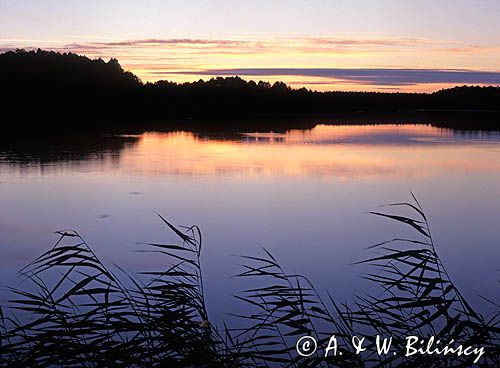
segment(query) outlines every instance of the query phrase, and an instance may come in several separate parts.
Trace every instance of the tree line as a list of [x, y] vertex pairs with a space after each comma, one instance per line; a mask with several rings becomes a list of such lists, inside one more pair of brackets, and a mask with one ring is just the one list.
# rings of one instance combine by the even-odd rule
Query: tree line
[[431, 93], [348, 92], [320, 92], [302, 88], [294, 89], [282, 82], [246, 81], [239, 77], [215, 77], [205, 81], [178, 83], [163, 80], [144, 83], [134, 74], [123, 69], [116, 58], [108, 61], [81, 56], [71, 53], [62, 53], [40, 50], [34, 51], [17, 50], [0, 54], [0, 84], [4, 92], [3, 115], [12, 118], [43, 120], [44, 125], [70, 120], [91, 124], [95, 122], [122, 120], [182, 118], [206, 118], [293, 115], [300, 114], [304, 115], [360, 112], [385, 113], [422, 110], [500, 111], [500, 87], [460, 86]]

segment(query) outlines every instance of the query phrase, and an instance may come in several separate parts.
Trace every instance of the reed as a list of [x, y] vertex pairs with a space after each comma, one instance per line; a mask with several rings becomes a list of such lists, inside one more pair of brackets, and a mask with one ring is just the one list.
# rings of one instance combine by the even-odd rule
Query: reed
[[[76, 231], [60, 231], [57, 243], [20, 271], [20, 275], [31, 283], [31, 287], [10, 290], [14, 297], [0, 314], [0, 366], [5, 367], [329, 367], [466, 367], [473, 365], [471, 356], [429, 356], [417, 354], [410, 357], [376, 354], [375, 339], [368, 339], [366, 353], [358, 355], [350, 345], [351, 335], [391, 336], [396, 349], [403, 349], [408, 335], [435, 336], [444, 341], [452, 340], [465, 345], [482, 345], [487, 352], [477, 365], [487, 367], [500, 366], [500, 311], [486, 318], [474, 310], [450, 278], [434, 244], [427, 217], [414, 195], [411, 203], [394, 203], [383, 208], [407, 213], [370, 212], [375, 215], [399, 223], [414, 230], [415, 238], [396, 238], [373, 245], [368, 250], [377, 254], [359, 263], [368, 263], [372, 272], [363, 276], [373, 284], [373, 295], [355, 296], [352, 303], [339, 303], [327, 292], [321, 294], [305, 276], [288, 273], [271, 253], [264, 249], [261, 256], [245, 256], [239, 278], [251, 278], [258, 287], [241, 291], [234, 297], [246, 305], [249, 314], [237, 315], [239, 328], [217, 328], [208, 315], [205, 297], [201, 262], [202, 236], [198, 226], [176, 227], [159, 215], [160, 221], [180, 239], [178, 244], [149, 243], [141, 251], [164, 257], [166, 266], [159, 270], [130, 274], [117, 266], [110, 268], [102, 263]], [[342, 355], [324, 357], [322, 349], [308, 357], [297, 355], [294, 344], [303, 335], [315, 336], [320, 346], [327, 346], [331, 334], [336, 334]]]

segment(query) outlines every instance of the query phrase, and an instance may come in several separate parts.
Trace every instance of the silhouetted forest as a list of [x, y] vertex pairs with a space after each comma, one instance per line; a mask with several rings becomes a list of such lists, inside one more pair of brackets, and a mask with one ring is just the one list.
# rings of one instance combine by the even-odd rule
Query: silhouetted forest
[[[166, 81], [145, 84], [135, 75], [124, 70], [116, 59], [106, 62], [101, 59], [94, 60], [71, 53], [64, 54], [40, 50], [34, 51], [17, 50], [0, 54], [0, 82], [3, 90], [2, 113], [5, 118], [2, 129], [13, 128], [38, 127], [44, 129], [51, 127], [80, 128], [109, 126], [119, 124], [135, 125], [176, 119], [204, 120], [203, 126], [216, 119], [234, 119], [258, 117], [297, 116], [322, 116], [330, 114], [390, 114], [416, 111], [424, 122], [428, 113], [439, 111], [453, 117], [449, 124], [443, 119], [443, 126], [464, 126], [475, 129], [477, 122], [477, 115], [471, 120], [475, 123], [464, 122], [464, 112], [479, 111], [487, 115], [485, 126], [490, 129], [500, 127], [497, 111], [500, 111], [500, 87], [457, 87], [432, 93], [328, 92], [311, 91], [305, 88], [293, 89], [282, 82], [275, 83], [246, 81], [238, 77], [214, 78], [209, 80], [178, 84]], [[193, 123], [185, 120], [187, 125]]]

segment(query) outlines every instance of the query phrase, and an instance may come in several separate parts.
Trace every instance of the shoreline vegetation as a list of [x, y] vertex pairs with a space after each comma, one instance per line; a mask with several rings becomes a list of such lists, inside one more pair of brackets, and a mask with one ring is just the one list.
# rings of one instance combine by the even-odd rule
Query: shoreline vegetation
[[246, 81], [238, 77], [221, 77], [180, 84], [164, 81], [143, 83], [137, 76], [124, 70], [116, 59], [106, 62], [101, 59], [94, 60], [71, 53], [64, 54], [41, 50], [33, 51], [17, 50], [0, 54], [0, 84], [4, 92], [2, 131], [42, 131], [55, 130], [59, 132], [113, 129], [132, 130], [181, 128], [186, 129], [277, 130], [306, 128], [317, 123], [345, 124], [383, 122], [401, 122], [432, 123], [438, 126], [469, 130], [500, 130], [500, 87], [462, 86], [430, 93], [334, 92], [316, 92], [304, 88], [294, 89], [281, 82], [274, 83]]
[[[0, 367], [321, 367], [470, 367], [492, 367], [500, 365], [500, 304], [492, 300], [499, 312], [486, 316], [479, 314], [464, 297], [450, 278], [431, 235], [427, 217], [414, 195], [411, 203], [395, 203], [384, 207], [388, 212], [372, 211], [372, 215], [394, 221], [414, 232], [414, 237], [390, 239], [366, 248], [375, 255], [359, 263], [369, 265], [369, 272], [362, 276], [373, 285], [373, 295], [353, 296], [352, 303], [337, 303], [333, 293], [321, 293], [305, 276], [288, 273], [273, 255], [263, 248], [260, 256], [244, 256], [241, 272], [235, 277], [251, 282], [252, 288], [239, 292], [235, 297], [246, 307], [224, 323], [210, 319], [204, 295], [201, 230], [196, 226], [186, 227], [175, 226], [160, 216], [162, 223], [178, 238], [180, 243], [148, 243], [140, 250], [165, 259], [165, 267], [158, 270], [131, 274], [116, 266], [111, 268], [103, 264], [78, 233], [70, 230], [58, 232], [60, 238], [54, 246], [20, 271], [19, 275], [31, 283], [32, 288], [11, 289], [14, 299], [0, 310]], [[408, 335], [434, 342], [441, 341], [443, 346], [431, 349], [422, 345], [420, 349], [412, 348], [412, 355], [400, 354], [408, 343]], [[296, 343], [302, 336], [312, 336], [322, 348], [306, 356], [297, 353]], [[377, 354], [376, 335], [392, 339], [389, 354]], [[439, 354], [445, 345], [460, 352], [460, 346], [475, 347], [477, 354]], [[365, 336], [365, 352], [357, 354], [350, 341], [353, 335]], [[324, 348], [330, 346], [331, 335], [335, 335], [338, 347], [336, 356], [324, 355]]]

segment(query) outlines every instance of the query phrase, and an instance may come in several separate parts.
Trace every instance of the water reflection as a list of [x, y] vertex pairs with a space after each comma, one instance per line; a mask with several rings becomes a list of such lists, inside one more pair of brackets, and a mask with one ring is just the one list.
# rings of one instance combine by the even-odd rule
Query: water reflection
[[67, 135], [61, 134], [56, 136], [52, 135], [26, 138], [15, 136], [2, 136], [0, 142], [0, 163], [4, 168], [4, 170], [17, 171], [22, 174], [38, 174], [42, 175], [57, 172], [79, 170], [87, 170], [95, 168], [104, 168], [117, 167], [120, 161], [120, 156], [124, 148], [137, 142], [139, 136], [89, 134], [75, 135]]
[[[67, 170], [100, 170], [117, 169], [146, 174], [197, 175], [305, 175], [326, 176], [330, 175], [347, 176], [398, 175], [432, 175], [439, 172], [456, 170], [489, 171], [498, 169], [496, 162], [489, 162], [481, 157], [492, 152], [485, 145], [492, 144], [491, 150], [500, 139], [500, 132], [466, 132], [434, 127], [428, 125], [388, 125], [344, 126], [318, 125], [308, 130], [292, 130], [282, 133], [237, 133], [213, 132], [207, 133], [178, 131], [162, 133], [151, 132], [135, 135], [112, 135], [59, 137], [27, 142], [11, 140], [3, 143], [0, 152], [0, 164], [27, 174], [43, 174]], [[459, 144], [461, 152], [458, 156], [454, 151]], [[412, 149], [400, 150], [403, 145]]]
[[[0, 163], [25, 174], [44, 174], [67, 171], [95, 171], [116, 170], [145, 175], [224, 175], [247, 176], [307, 176], [368, 177], [380, 175], [401, 176], [426, 176], [467, 170], [471, 172], [491, 172], [499, 169], [498, 161], [493, 158], [500, 134], [493, 132], [460, 133], [450, 129], [438, 128], [427, 125], [399, 125], [342, 126], [319, 125], [309, 130], [293, 130], [282, 133], [202, 133], [178, 131], [165, 133], [149, 132], [137, 135], [109, 135], [96, 138], [82, 137], [76, 140], [61, 139], [50, 142], [29, 143], [19, 146], [3, 148], [0, 158]], [[460, 144], [460, 155], [455, 149]]]
[[[450, 130], [415, 125], [363, 126], [332, 126], [320, 125], [309, 131], [291, 131], [284, 133], [242, 133], [239, 141], [229, 141], [221, 139], [207, 139], [202, 136], [187, 132], [161, 133], [148, 133], [141, 135], [136, 145], [124, 149], [122, 156], [122, 167], [128, 170], [147, 174], [208, 175], [309, 176], [366, 177], [377, 175], [418, 176], [434, 175], [439, 173], [465, 170], [472, 171], [498, 171], [498, 162], [487, 160], [490, 153], [485, 147], [496, 136], [490, 132], [486, 140], [481, 136], [461, 147], [461, 154], [457, 157], [456, 146], [461, 140]], [[402, 150], [400, 146], [411, 147]]]
[[354, 291], [363, 295], [360, 269], [350, 265], [366, 256], [363, 250], [366, 246], [399, 234], [389, 225], [362, 215], [381, 204], [408, 199], [410, 189], [416, 193], [430, 215], [435, 237], [452, 276], [468, 295], [481, 294], [493, 298], [499, 293], [497, 288], [500, 228], [496, 226], [500, 213], [500, 135], [494, 132], [460, 132], [428, 125], [394, 124], [390, 125], [348, 126], [317, 125], [312, 129], [281, 132], [150, 132], [134, 135], [114, 135], [42, 139], [38, 141], [20, 143], [10, 138], [0, 145], [0, 241], [3, 256], [0, 260], [0, 275], [6, 282], [14, 279], [15, 271], [45, 250], [53, 241], [53, 230], [76, 228], [106, 261], [115, 262], [132, 270], [141, 270], [158, 262], [155, 258], [138, 255], [136, 242], [169, 240], [170, 234], [156, 221], [155, 212], [161, 213], [177, 224], [199, 224], [206, 236], [205, 266], [211, 306], [217, 310], [227, 311], [236, 282], [227, 277], [237, 272], [237, 261], [232, 254], [256, 254], [261, 243], [292, 269], [310, 276], [319, 286], [331, 289], [339, 298], [348, 298]]

